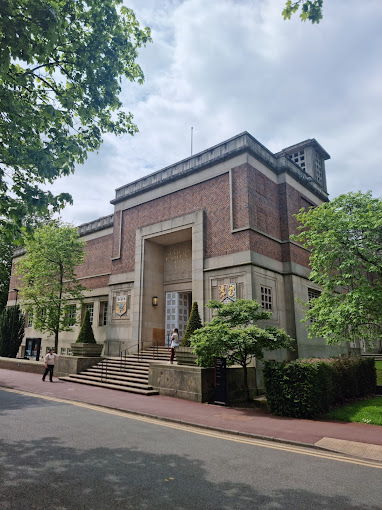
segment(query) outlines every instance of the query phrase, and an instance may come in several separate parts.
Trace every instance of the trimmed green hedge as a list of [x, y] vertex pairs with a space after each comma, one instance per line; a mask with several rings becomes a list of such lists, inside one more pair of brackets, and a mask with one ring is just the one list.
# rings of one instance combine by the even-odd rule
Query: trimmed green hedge
[[328, 411], [331, 406], [349, 399], [358, 398], [365, 395], [375, 394], [376, 388], [376, 371], [373, 358], [339, 358], [337, 359], [321, 359], [299, 360], [288, 363], [283, 363], [271, 361], [265, 361], [263, 370], [267, 401], [271, 413], [275, 415], [302, 418], [313, 418], [321, 415]]

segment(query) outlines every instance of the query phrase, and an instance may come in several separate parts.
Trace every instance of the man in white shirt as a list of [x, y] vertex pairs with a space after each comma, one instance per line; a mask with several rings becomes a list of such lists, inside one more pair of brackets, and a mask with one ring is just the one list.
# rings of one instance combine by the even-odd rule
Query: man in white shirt
[[58, 355], [54, 353], [54, 349], [50, 349], [44, 360], [45, 362], [45, 371], [42, 380], [45, 381], [45, 378], [49, 371], [49, 378], [50, 382], [53, 382], [53, 373], [55, 361], [58, 357]]

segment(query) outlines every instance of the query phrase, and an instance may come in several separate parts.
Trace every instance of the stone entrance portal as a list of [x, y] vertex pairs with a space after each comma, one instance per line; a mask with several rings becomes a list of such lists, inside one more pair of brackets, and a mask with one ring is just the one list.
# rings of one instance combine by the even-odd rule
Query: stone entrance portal
[[[143, 227], [136, 231], [135, 280], [132, 301], [132, 314], [133, 322], [132, 326], [133, 340], [143, 348], [159, 345], [165, 345], [171, 332], [174, 327], [178, 328], [180, 339], [183, 337], [191, 308], [191, 299], [198, 302], [199, 309], [203, 310], [204, 303], [203, 220], [203, 210], [197, 212]], [[155, 295], [156, 299], [156, 306], [153, 301]]]
[[178, 328], [180, 342], [184, 336], [190, 312], [191, 293], [179, 292], [166, 292], [166, 317], [165, 321], [166, 337], [168, 343], [174, 328]]

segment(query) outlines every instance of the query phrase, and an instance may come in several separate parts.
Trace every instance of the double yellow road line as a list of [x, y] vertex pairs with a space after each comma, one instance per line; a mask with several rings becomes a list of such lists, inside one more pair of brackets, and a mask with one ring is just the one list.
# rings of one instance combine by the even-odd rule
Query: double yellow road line
[[218, 439], [254, 446], [298, 454], [313, 457], [374, 468], [382, 469], [382, 463], [375, 462], [324, 451], [312, 449], [308, 447], [297, 446], [238, 435], [232, 433], [215, 431], [192, 425], [175, 423], [157, 418], [139, 415], [128, 411], [121, 411], [80, 402], [42, 395], [37, 395], [24, 391], [0, 387], [0, 390], [40, 399], [72, 405], [94, 411], [155, 425]]

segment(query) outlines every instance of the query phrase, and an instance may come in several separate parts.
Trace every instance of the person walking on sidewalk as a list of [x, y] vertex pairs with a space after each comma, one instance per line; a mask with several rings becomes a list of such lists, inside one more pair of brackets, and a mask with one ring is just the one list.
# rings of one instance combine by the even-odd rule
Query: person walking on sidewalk
[[178, 330], [179, 329], [175, 328], [173, 329], [173, 333], [171, 337], [171, 351], [170, 362], [172, 365], [174, 360], [175, 354], [175, 348], [179, 346], [179, 337]]
[[48, 353], [46, 355], [44, 360], [45, 362], [45, 371], [42, 380], [45, 381], [45, 378], [49, 371], [49, 378], [50, 382], [53, 382], [53, 374], [54, 366], [55, 362], [58, 357], [58, 356], [55, 352], [54, 354], [54, 349], [50, 349]]

